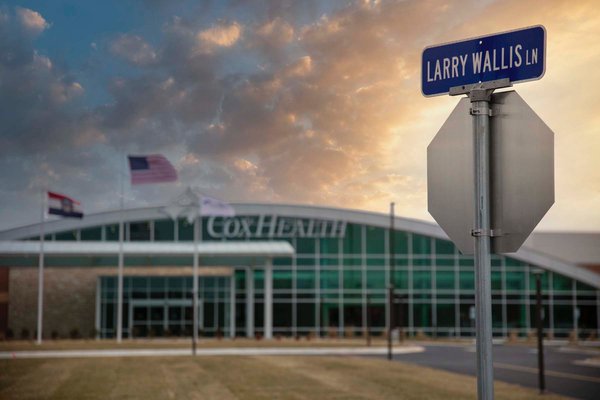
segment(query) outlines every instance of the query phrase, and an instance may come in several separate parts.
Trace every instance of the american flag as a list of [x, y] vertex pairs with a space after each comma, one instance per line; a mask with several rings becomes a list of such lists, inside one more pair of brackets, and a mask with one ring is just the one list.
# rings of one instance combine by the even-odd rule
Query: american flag
[[139, 156], [128, 155], [131, 177], [131, 185], [169, 182], [171, 182], [178, 180], [177, 172], [173, 166], [163, 155], [158, 154]]

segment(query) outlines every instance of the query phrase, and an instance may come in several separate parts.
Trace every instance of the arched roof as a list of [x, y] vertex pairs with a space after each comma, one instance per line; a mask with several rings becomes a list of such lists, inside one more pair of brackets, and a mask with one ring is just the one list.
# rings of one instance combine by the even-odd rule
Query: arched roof
[[[234, 203], [232, 205], [238, 215], [273, 215], [289, 217], [341, 220], [346, 222], [388, 228], [390, 224], [390, 219], [388, 214], [357, 210], [318, 206], [285, 204]], [[170, 218], [162, 206], [109, 211], [86, 215], [83, 220], [71, 219], [60, 219], [46, 222], [43, 230], [48, 234], [118, 223], [121, 219], [126, 222], [162, 219]], [[600, 289], [600, 276], [575, 264], [569, 263], [547, 254], [536, 251], [530, 248], [523, 247], [517, 252], [508, 256], [522, 261], [577, 280]], [[447, 236], [439, 226], [435, 224], [419, 220], [400, 217], [396, 217], [394, 221], [395, 229], [419, 234], [436, 238], [448, 240]], [[33, 224], [0, 232], [0, 241], [17, 240], [34, 237], [40, 234], [40, 224]]]

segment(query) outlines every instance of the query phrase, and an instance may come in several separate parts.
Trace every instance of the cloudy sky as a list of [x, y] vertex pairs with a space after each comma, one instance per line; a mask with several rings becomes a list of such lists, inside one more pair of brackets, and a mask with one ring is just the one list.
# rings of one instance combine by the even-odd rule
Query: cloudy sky
[[556, 202], [538, 229], [600, 231], [600, 118], [598, 94], [600, 84], [600, 6], [597, 1], [302, 1], [280, 0], [248, 1], [109, 0], [88, 2], [55, 0], [50, 2], [18, 1], [0, 4], [0, 230], [39, 221], [41, 189], [46, 187], [81, 200], [87, 213], [117, 208], [120, 176], [128, 180], [125, 155], [163, 153], [179, 169], [179, 183], [126, 187], [127, 208], [167, 202], [191, 184], [204, 193], [234, 202], [278, 202], [327, 205], [387, 212], [390, 200], [396, 202], [398, 215], [432, 221], [427, 211], [426, 148], [459, 99], [446, 96], [425, 99], [420, 92], [420, 55], [425, 46], [539, 24], [547, 28], [547, 67], [544, 79], [515, 86], [521, 95], [555, 133]]

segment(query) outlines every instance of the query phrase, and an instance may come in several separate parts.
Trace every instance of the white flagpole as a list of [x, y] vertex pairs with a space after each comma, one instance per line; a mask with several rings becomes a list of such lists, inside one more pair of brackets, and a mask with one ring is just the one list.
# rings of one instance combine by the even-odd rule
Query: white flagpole
[[117, 330], [116, 334], [118, 343], [121, 343], [122, 339], [122, 324], [123, 314], [122, 310], [123, 306], [123, 289], [124, 257], [123, 253], [124, 231], [123, 213], [124, 207], [124, 183], [125, 177], [123, 172], [120, 175], [120, 201], [119, 234], [119, 243], [118, 266], [118, 282], [117, 305]]
[[45, 225], [45, 213], [47, 193], [44, 187], [41, 194], [41, 213], [40, 236], [39, 270], [38, 271], [38, 301], [37, 324], [37, 344], [41, 346], [42, 340], [43, 307], [44, 269], [44, 247]]
[[[199, 325], [198, 316], [198, 273], [199, 255], [198, 242], [201, 241], [202, 227], [201, 220], [202, 222], [201, 208], [201, 204], [198, 205], [198, 211], [195, 219], [194, 220], [194, 244], [193, 267], [193, 287], [192, 291], [193, 301], [193, 325], [192, 346], [192, 350], [194, 357], [196, 354], [197, 343], [198, 337], [198, 329]], [[199, 197], [199, 203], [202, 200]]]

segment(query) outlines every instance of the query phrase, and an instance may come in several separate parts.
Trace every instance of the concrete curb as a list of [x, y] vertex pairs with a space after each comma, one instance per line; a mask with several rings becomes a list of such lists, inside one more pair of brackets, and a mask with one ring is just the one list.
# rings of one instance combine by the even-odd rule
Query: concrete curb
[[[192, 356], [191, 349], [108, 349], [106, 350], [64, 350], [28, 351], [0, 352], [0, 359], [15, 359], [70, 358], [135, 357], [182, 356]], [[321, 355], [325, 356], [336, 355], [344, 356], [359, 355], [378, 355], [387, 354], [387, 348], [383, 347], [377, 348], [345, 348], [232, 348], [198, 349], [197, 356], [262, 356], [266, 355], [307, 356]], [[393, 349], [394, 354], [404, 354], [424, 352], [425, 348], [421, 346], [404, 346]]]

